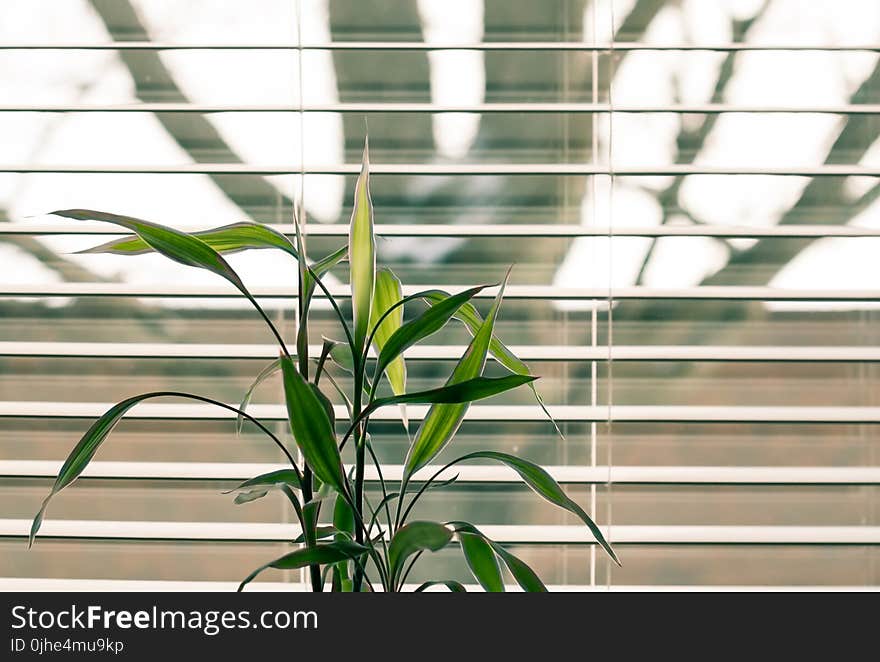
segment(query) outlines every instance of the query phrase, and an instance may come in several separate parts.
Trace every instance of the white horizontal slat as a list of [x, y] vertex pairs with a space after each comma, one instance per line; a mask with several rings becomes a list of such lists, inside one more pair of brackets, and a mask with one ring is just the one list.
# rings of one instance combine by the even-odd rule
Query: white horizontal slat
[[[445, 163], [370, 164], [370, 175], [431, 176], [582, 176], [597, 175], [642, 176], [734, 175], [819, 177], [820, 176], [847, 176], [880, 177], [880, 167], [832, 164], [815, 166], [763, 167], [730, 167], [693, 164], [672, 164], [661, 166], [625, 167], [572, 163], [497, 163], [475, 164]], [[0, 164], [0, 173], [51, 174], [203, 174], [226, 175], [292, 175], [303, 174], [326, 175], [358, 175], [361, 168], [360, 164], [310, 165], [203, 163], [159, 166], [103, 164], [95, 165], [58, 164], [51, 165], [29, 163], [25, 165]]]
[[315, 43], [265, 42], [231, 43], [194, 42], [184, 43], [133, 40], [107, 43], [67, 42], [28, 42], [0, 44], [0, 50], [275, 50], [370, 51], [431, 51], [454, 50], [495, 51], [579, 51], [587, 52], [672, 51], [692, 52], [697, 51], [791, 51], [802, 52], [817, 51], [838, 52], [855, 51], [878, 52], [880, 48], [877, 44], [860, 43], [844, 44], [814, 44], [771, 42], [760, 43], [728, 42], [697, 44], [665, 43], [617, 42], [610, 44], [593, 44], [575, 41], [512, 41], [428, 43], [420, 41], [339, 41]]
[[[617, 525], [601, 528], [611, 544], [690, 544], [845, 545], [880, 545], [880, 526], [724, 526], [676, 525], [662, 526]], [[298, 525], [283, 523], [57, 520], [43, 521], [39, 538], [122, 540], [219, 541], [285, 542], [293, 539], [301, 533]], [[478, 528], [489, 538], [504, 544], [593, 544], [595, 540], [588, 528], [581, 525], [494, 525], [478, 524]], [[0, 519], [0, 537], [28, 537], [32, 521], [28, 519]]]
[[637, 113], [710, 114], [733, 113], [762, 114], [830, 114], [849, 115], [880, 114], [880, 104], [846, 104], [826, 106], [797, 105], [785, 106], [737, 105], [718, 103], [697, 104], [637, 105], [579, 102], [534, 102], [514, 103], [494, 102], [452, 105], [429, 102], [343, 102], [324, 104], [308, 104], [301, 106], [293, 104], [207, 104], [156, 102], [151, 103], [134, 102], [126, 104], [0, 104], [0, 112], [101, 113], [313, 113], [511, 113], [518, 114]]
[[[880, 289], [787, 289], [759, 286], [704, 286], [689, 288], [618, 287], [614, 288], [579, 288], [548, 285], [509, 285], [505, 291], [505, 299], [540, 299], [554, 301], [575, 300], [695, 300], [870, 302], [880, 301]], [[171, 298], [182, 297], [207, 298], [239, 298], [242, 294], [231, 285], [221, 282], [214, 285], [152, 285], [106, 282], [64, 282], [60, 283], [0, 283], [0, 296], [62, 296], [126, 296]], [[288, 286], [258, 286], [249, 289], [256, 298], [296, 298], [296, 290]], [[403, 293], [406, 297], [428, 289], [441, 289], [454, 294], [467, 288], [455, 285], [426, 284], [403, 286]], [[351, 296], [350, 289], [347, 285], [332, 285], [327, 288], [334, 297], [347, 298]], [[475, 295], [475, 298], [493, 299], [497, 292], [497, 287], [488, 287]], [[319, 298], [324, 294], [319, 291], [314, 295]]]
[[[239, 581], [199, 581], [56, 578], [0, 577], [0, 592], [61, 592], [65, 591], [86, 592], [234, 592], [239, 585]], [[724, 585], [717, 586], [703, 585], [583, 585], [573, 584], [559, 585], [547, 584], [548, 591], [556, 592], [743, 592], [880, 592], [880, 586], [822, 586]], [[311, 592], [310, 585], [297, 582], [258, 581], [248, 584], [247, 592]], [[482, 588], [477, 585], [464, 584], [468, 592], [482, 592]], [[506, 592], [518, 592], [522, 590], [518, 585], [505, 585]], [[417, 584], [405, 584], [403, 591], [414, 591]], [[377, 592], [382, 589], [376, 585]]]
[[[752, 362], [880, 362], [880, 348], [872, 347], [724, 346], [581, 346], [548, 345], [544, 346], [509, 346], [510, 350], [521, 359], [527, 361], [692, 361]], [[278, 351], [277, 345], [239, 344], [48, 342], [22, 341], [0, 341], [0, 356], [17, 357], [226, 359], [276, 359]], [[405, 358], [413, 360], [453, 360], [461, 357], [466, 348], [462, 346], [438, 345], [425, 345], [409, 348], [405, 353]], [[310, 356], [319, 356], [321, 349], [318, 345], [309, 348]]]
[[[617, 484], [672, 485], [880, 485], [880, 467], [704, 467], [670, 466], [544, 466], [557, 482], [564, 484], [604, 484], [610, 482]], [[81, 477], [124, 480], [204, 480], [243, 481], [257, 475], [284, 468], [283, 464], [258, 463], [93, 461], [86, 468]], [[522, 482], [518, 474], [506, 466], [463, 464], [440, 473], [441, 481], [458, 475], [457, 483], [485, 483], [518, 484]], [[61, 466], [61, 461], [32, 460], [0, 460], [0, 476], [7, 478], [55, 478]], [[382, 474], [386, 481], [400, 481], [403, 471], [402, 465], [385, 465]], [[414, 475], [414, 481], [425, 480], [439, 470], [440, 466], [427, 466]], [[374, 467], [366, 466], [365, 479], [375, 483], [379, 479]]]
[[[880, 407], [832, 407], [788, 406], [772, 407], [724, 406], [593, 406], [551, 405], [547, 408], [558, 422], [633, 422], [754, 423], [848, 423], [857, 424], [880, 423]], [[111, 407], [111, 403], [24, 401], [0, 401], [0, 418], [97, 418]], [[132, 408], [125, 418], [136, 420], [225, 420], [235, 417], [232, 412], [210, 405], [141, 403]], [[538, 406], [472, 405], [464, 418], [469, 421], [546, 422], [546, 417]], [[249, 414], [263, 421], [287, 421], [287, 413], [284, 405], [259, 404], [248, 407]], [[397, 421], [400, 413], [387, 406], [371, 415], [372, 420]], [[428, 406], [408, 405], [407, 412], [410, 421], [420, 420], [427, 414]], [[337, 420], [346, 420], [348, 415], [343, 406], [337, 405], [334, 410]]]
[[[571, 224], [399, 224], [395, 225], [377, 224], [374, 231], [377, 236], [394, 237], [451, 237], [516, 238], [635, 237], [683, 237], [704, 236], [724, 238], [770, 238], [774, 237], [797, 238], [830, 237], [880, 237], [880, 228], [839, 225], [780, 225], [768, 227], [750, 227], [687, 225], [669, 225], [645, 227], [589, 227]], [[0, 223], [0, 235], [75, 235], [120, 236], [124, 233], [116, 226], [106, 223], [69, 221], [60, 223]], [[348, 224], [307, 224], [305, 234], [312, 236], [348, 238]], [[291, 237], [296, 236], [293, 224], [273, 224], [271, 227]], [[207, 226], [177, 228], [187, 232], [203, 231]]]

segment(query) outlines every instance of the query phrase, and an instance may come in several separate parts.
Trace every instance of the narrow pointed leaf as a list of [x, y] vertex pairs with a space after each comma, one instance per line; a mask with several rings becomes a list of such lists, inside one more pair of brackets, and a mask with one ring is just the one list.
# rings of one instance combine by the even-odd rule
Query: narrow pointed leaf
[[[338, 529], [334, 526], [323, 525], [315, 527], [315, 540], [323, 540], [338, 535], [339, 533]], [[292, 542], [296, 544], [300, 544], [305, 542], [305, 537], [304, 533], [300, 533]]]
[[452, 538], [453, 530], [439, 523], [426, 521], [414, 521], [398, 529], [389, 545], [388, 556], [391, 578], [396, 581], [403, 568], [404, 562], [412, 555], [422, 550], [438, 551], [447, 545]]
[[452, 592], [467, 592], [464, 586], [459, 582], [452, 580], [444, 580], [440, 581], [431, 581], [425, 582], [415, 589], [415, 592], [424, 592], [429, 588], [435, 586], [444, 586]]
[[501, 378], [478, 377], [454, 384], [424, 391], [377, 399], [365, 412], [371, 413], [380, 407], [403, 403], [416, 404], [435, 404], [442, 403], [447, 404], [468, 403], [494, 396], [535, 380], [537, 377], [521, 375], [509, 375]]
[[492, 547], [482, 536], [472, 533], [458, 532], [459, 539], [465, 559], [473, 575], [484, 589], [488, 592], [505, 592], [504, 584], [498, 560]]
[[323, 402], [312, 387], [297, 371], [290, 357], [281, 357], [281, 364], [283, 377], [285, 397], [290, 425], [294, 438], [308, 465], [320, 480], [330, 485], [341, 493], [345, 493], [345, 481], [334, 429]]
[[291, 469], [282, 469], [263, 474], [247, 480], [241, 483], [231, 490], [224, 492], [225, 495], [235, 491], [246, 490], [254, 488], [268, 488], [270, 489], [283, 486], [289, 486], [297, 489], [301, 489], [301, 485], [299, 477], [295, 471]]
[[359, 352], [363, 350], [369, 328], [369, 322], [374, 292], [376, 264], [376, 248], [373, 223], [373, 211], [369, 188], [369, 167], [368, 142], [365, 141], [362, 168], [356, 184], [353, 210], [350, 224], [349, 245], [350, 279], [354, 324], [354, 339], [356, 348]]
[[[218, 252], [227, 254], [252, 249], [278, 248], [289, 253], [298, 259], [297, 251], [287, 237], [268, 226], [251, 222], [241, 222], [188, 234], [199, 239]], [[138, 236], [126, 236], [79, 252], [84, 254], [89, 253], [108, 253], [122, 255], [137, 255], [151, 253], [154, 249], [151, 244]]]
[[[529, 367], [509, 350], [497, 337], [493, 337], [490, 343], [489, 352], [503, 366], [515, 374], [526, 375], [532, 374]], [[454, 317], [463, 323], [472, 336], [476, 334], [484, 320], [473, 305], [469, 303], [465, 303], [459, 308]], [[538, 404], [561, 438], [565, 438], [561, 430], [547, 408], [535, 385], [530, 383], [530, 388]], [[439, 303], [449, 298], [450, 294], [440, 290], [432, 290], [425, 293], [422, 298], [433, 304]]]
[[[404, 472], [404, 481], [417, 470], [427, 464], [442, 451], [456, 433], [469, 407], [469, 402], [458, 404], [433, 404], [420, 425], [407, 455]], [[500, 288], [489, 313], [447, 381], [447, 387], [480, 376], [485, 366], [489, 346], [509, 274]]]
[[567, 495], [560, 485], [541, 467], [536, 464], [512, 455], [495, 451], [477, 451], [458, 458], [451, 462], [448, 466], [472, 459], [487, 459], [501, 462], [517, 472], [526, 484], [539, 495], [548, 501], [572, 513], [581, 519], [593, 534], [597, 541], [615, 562], [620, 565], [619, 559], [597, 525], [581, 507]]
[[262, 572], [270, 568], [285, 570], [299, 569], [311, 565], [320, 565], [358, 558], [369, 551], [368, 548], [351, 541], [335, 541], [309, 548], [303, 548], [290, 553], [259, 567], [244, 579], [238, 587], [239, 592]]
[[389, 337], [379, 353], [375, 372], [380, 373], [407, 349], [427, 337], [442, 329], [460, 307], [489, 285], [484, 285], [472, 288], [434, 304], [415, 318], [404, 324]]

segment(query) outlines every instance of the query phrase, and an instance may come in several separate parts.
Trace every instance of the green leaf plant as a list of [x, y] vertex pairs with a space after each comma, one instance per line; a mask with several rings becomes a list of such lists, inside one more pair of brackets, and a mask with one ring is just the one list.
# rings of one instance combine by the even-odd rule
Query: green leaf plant
[[[456, 465], [473, 460], [501, 463], [515, 472], [538, 496], [578, 517], [615, 562], [620, 562], [599, 528], [546, 471], [525, 459], [493, 450], [477, 451], [456, 457], [434, 472], [436, 458], [450, 447], [471, 403], [527, 385], [546, 414], [530, 370], [497, 338], [495, 329], [510, 272], [503, 278], [485, 318], [470, 301], [490, 285], [480, 285], [455, 294], [429, 289], [405, 297], [399, 278], [387, 267], [378, 268], [369, 180], [368, 148], [365, 144], [362, 170], [357, 181], [348, 243], [317, 262], [307, 260], [304, 234], [296, 215], [294, 240], [265, 225], [245, 222], [192, 233], [125, 216], [84, 209], [62, 210], [54, 214], [76, 220], [95, 220], [113, 223], [135, 233], [84, 252], [132, 255], [155, 252], [184, 265], [211, 271], [234, 285], [258, 312], [278, 346], [279, 356], [260, 373], [238, 407], [197, 395], [167, 391], [142, 394], [122, 400], [94, 422], [70, 453], [33, 522], [28, 543], [32, 546], [51, 500], [79, 477], [126, 413], [143, 400], [166, 397], [189, 398], [236, 413], [236, 432], [247, 420], [281, 450], [290, 466], [255, 477], [234, 487], [235, 503], [246, 503], [280, 491], [289, 501], [301, 528], [288, 554], [261, 564], [242, 581], [239, 591], [266, 569], [308, 568], [313, 591], [401, 591], [413, 566], [423, 554], [457, 544], [477, 583], [488, 591], [504, 591], [505, 570], [524, 591], [547, 591], [537, 574], [526, 563], [466, 521], [434, 522], [409, 519], [415, 505], [433, 491], [450, 486], [456, 479], [440, 479]], [[298, 262], [298, 310], [300, 323], [293, 352], [223, 255], [253, 249], [280, 249]], [[444, 384], [422, 391], [407, 390], [405, 351], [455, 321], [463, 323], [472, 339]], [[386, 481], [370, 441], [370, 416], [383, 407], [398, 406], [407, 429], [406, 404], [430, 405], [428, 411], [410, 440], [399, 482]], [[246, 411], [258, 383], [280, 371], [293, 446]], [[343, 340], [324, 339], [321, 355], [310, 358], [308, 338], [310, 304], [317, 289], [329, 301]], [[351, 317], [327, 289], [321, 278], [344, 260], [350, 265]], [[375, 506], [365, 496], [366, 469], [374, 464], [383, 497]], [[457, 593], [465, 590], [460, 582], [442, 577], [419, 585], [416, 592], [439, 586]], [[483, 375], [489, 356], [508, 373], [500, 378]], [[347, 423], [336, 421], [330, 397], [342, 402], [348, 413]], [[352, 375], [350, 392], [341, 388], [340, 370]], [[346, 471], [342, 459], [347, 447], [355, 465]], [[379, 397], [382, 379], [387, 380], [390, 394]]]

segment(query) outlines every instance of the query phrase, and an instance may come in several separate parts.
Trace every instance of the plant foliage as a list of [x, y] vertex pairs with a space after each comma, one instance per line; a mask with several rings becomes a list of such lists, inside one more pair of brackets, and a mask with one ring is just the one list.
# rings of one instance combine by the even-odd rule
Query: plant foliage
[[[365, 144], [362, 170], [357, 181], [348, 244], [313, 264], [306, 257], [305, 238], [297, 217], [295, 241], [269, 227], [254, 223], [238, 223], [191, 234], [139, 219], [80, 208], [53, 213], [76, 220], [98, 220], [113, 223], [135, 233], [84, 252], [129, 255], [156, 252], [185, 265], [208, 270], [232, 283], [255, 308], [278, 345], [279, 357], [262, 371], [237, 408], [202, 396], [175, 392], [146, 393], [122, 400], [92, 424], [71, 452], [33, 522], [29, 544], [33, 544], [51, 499], [78, 478], [127, 411], [145, 399], [168, 396], [194, 399], [237, 412], [236, 431], [247, 419], [283, 451], [290, 467], [249, 479], [233, 489], [236, 503], [246, 503], [280, 490], [289, 500], [302, 530], [291, 552], [259, 566], [242, 581], [239, 591], [265, 569], [309, 568], [313, 590], [360, 591], [370, 590], [401, 591], [413, 566], [423, 553], [437, 551], [456, 541], [476, 581], [487, 591], [504, 591], [504, 568], [524, 591], [547, 591], [534, 569], [469, 523], [410, 520], [414, 505], [431, 492], [454, 483], [439, 477], [450, 467], [469, 460], [500, 462], [517, 473], [526, 485], [544, 499], [578, 517], [615, 562], [620, 562], [599, 528], [546, 471], [525, 459], [489, 449], [458, 456], [428, 478], [416, 476], [451, 445], [471, 403], [527, 384], [546, 413], [528, 367], [497, 338], [495, 330], [510, 272], [504, 277], [484, 318], [470, 301], [490, 285], [481, 285], [454, 294], [432, 289], [404, 297], [401, 282], [389, 268], [378, 268], [369, 180], [368, 148]], [[300, 323], [293, 352], [223, 255], [250, 249], [280, 249], [298, 261], [298, 308]], [[421, 391], [407, 391], [405, 351], [454, 321], [462, 322], [473, 337], [443, 386]], [[405, 406], [411, 402], [431, 406], [411, 440], [400, 482], [386, 482], [370, 441], [370, 416], [383, 407], [397, 405], [408, 428]], [[280, 370], [293, 447], [288, 445], [246, 411], [256, 385]], [[320, 357], [308, 356], [309, 307], [317, 288], [328, 298], [345, 340], [325, 340]], [[321, 278], [345, 259], [350, 263], [351, 315], [346, 315]], [[374, 464], [381, 483], [382, 501], [374, 506], [364, 497], [367, 465]], [[458, 581], [440, 579], [422, 584], [417, 591], [440, 585], [454, 592], [465, 591]], [[330, 395], [342, 400], [349, 414], [346, 425], [336, 421]], [[489, 377], [483, 373], [489, 356], [509, 372], [505, 377]], [[343, 391], [331, 372], [341, 370], [353, 375], [350, 392]], [[348, 472], [343, 465], [343, 452], [350, 443], [356, 460]], [[379, 397], [381, 380], [386, 379], [392, 395]], [[321, 508], [329, 509], [333, 524], [321, 521]]]

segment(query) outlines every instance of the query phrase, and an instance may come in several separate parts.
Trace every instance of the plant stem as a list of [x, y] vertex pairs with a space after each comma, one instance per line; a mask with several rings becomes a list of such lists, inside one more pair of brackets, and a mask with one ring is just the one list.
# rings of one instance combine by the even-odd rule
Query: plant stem
[[[355, 432], [356, 457], [355, 462], [355, 483], [354, 508], [356, 516], [363, 520], [363, 501], [365, 454], [365, 440], [364, 429], [359, 423]], [[362, 401], [362, 386], [365, 370], [365, 361], [356, 353], [352, 355], [356, 359], [354, 389], [353, 420], [357, 420], [361, 413]], [[360, 592], [364, 574], [363, 569], [358, 565], [355, 570], [353, 581], [353, 592]], [[364, 540], [362, 528], [356, 528], [356, 542], [363, 544]]]
[[[302, 489], [303, 499], [304, 503], [308, 503], [313, 498], [312, 481], [312, 470], [305, 464], [303, 470]], [[310, 521], [310, 518], [303, 518], [303, 532], [307, 548], [315, 547], [317, 541], [315, 529], [316, 522]], [[313, 592], [320, 592], [324, 589], [319, 565], [310, 565], [310, 578]]]

